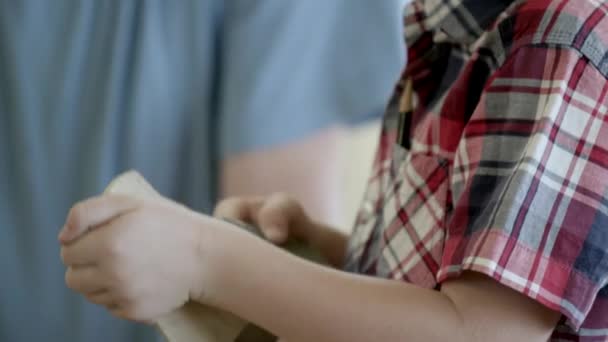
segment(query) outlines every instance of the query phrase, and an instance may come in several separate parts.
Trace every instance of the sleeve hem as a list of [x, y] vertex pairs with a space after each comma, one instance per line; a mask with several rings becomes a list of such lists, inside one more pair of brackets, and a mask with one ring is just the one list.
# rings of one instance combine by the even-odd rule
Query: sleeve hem
[[[501, 284], [527, 296], [552, 310], [558, 311], [567, 318], [568, 324], [577, 331], [581, 326], [591, 308], [600, 288], [573, 268], [545, 256], [539, 256], [537, 252], [523, 245], [513, 238], [499, 230], [493, 230], [483, 235], [479, 233], [473, 237], [463, 247], [461, 241], [446, 241], [446, 251], [460, 251], [464, 249], [464, 253], [451, 253], [445, 255], [437, 276], [437, 281], [441, 283], [449, 279], [456, 278], [465, 271], [472, 271], [487, 275]], [[507, 244], [514, 246], [511, 256], [504, 262], [505, 268], [499, 261]], [[523, 271], [535, 263], [540, 266], [531, 279], [529, 272]]]

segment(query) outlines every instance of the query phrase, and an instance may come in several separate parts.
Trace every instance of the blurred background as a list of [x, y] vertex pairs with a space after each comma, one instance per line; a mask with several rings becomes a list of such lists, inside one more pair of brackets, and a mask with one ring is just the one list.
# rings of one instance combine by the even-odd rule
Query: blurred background
[[221, 197], [241, 195], [263, 195], [283, 190], [301, 201], [312, 216], [349, 231], [371, 167], [381, 116], [391, 90], [405, 61], [401, 30], [401, 0], [179, 0], [0, 0], [0, 341], [149, 341], [159, 338], [152, 328], [116, 319], [100, 308], [90, 304], [65, 287], [57, 237], [69, 208], [75, 202], [101, 192], [114, 176], [129, 169], [137, 169], [163, 194], [207, 214]]
[[339, 223], [336, 227], [342, 227], [349, 233], [355, 219], [371, 168], [372, 163], [377, 143], [380, 126], [379, 120], [370, 120], [370, 121], [347, 128], [341, 143], [343, 147], [344, 163], [341, 168], [344, 173], [344, 181], [340, 192], [344, 203]]

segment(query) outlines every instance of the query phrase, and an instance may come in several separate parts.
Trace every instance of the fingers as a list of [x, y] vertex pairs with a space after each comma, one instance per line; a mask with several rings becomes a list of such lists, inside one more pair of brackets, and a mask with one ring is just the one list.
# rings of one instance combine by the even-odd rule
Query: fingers
[[[286, 242], [291, 233], [294, 233], [295, 237], [302, 238], [298, 232], [305, 230], [308, 224], [307, 217], [300, 205], [294, 200], [285, 194], [281, 193], [277, 193], [267, 197], [239, 197], [227, 199], [219, 203], [213, 216], [235, 219], [248, 223], [256, 225], [262, 232], [267, 239], [274, 243], [280, 244]], [[290, 233], [290, 229], [295, 230]]]
[[214, 217], [234, 219], [249, 223], [254, 223], [255, 219], [256, 213], [262, 205], [265, 199], [261, 197], [243, 197], [229, 198], [222, 201], [217, 205], [214, 211]]
[[66, 223], [59, 236], [59, 240], [65, 244], [70, 242], [94, 227], [101, 225], [125, 213], [136, 209], [139, 205], [140, 201], [133, 197], [122, 195], [101, 195], [103, 196], [94, 197], [78, 203], [69, 212]]
[[106, 289], [99, 275], [98, 269], [94, 266], [84, 266], [78, 267], [72, 266], [67, 269], [65, 276], [66, 285], [73, 290], [84, 294], [91, 293], [98, 293], [103, 291]]

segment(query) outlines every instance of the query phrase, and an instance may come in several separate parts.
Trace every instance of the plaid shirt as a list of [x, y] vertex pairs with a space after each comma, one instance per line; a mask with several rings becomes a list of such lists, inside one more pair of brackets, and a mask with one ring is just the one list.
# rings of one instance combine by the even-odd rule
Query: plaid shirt
[[[429, 288], [439, 289], [440, 283], [467, 270], [480, 272], [563, 314], [551, 341], [608, 341], [608, 71], [608, 6], [605, 1], [589, 0], [518, 1], [492, 0], [427, 0], [411, 2], [406, 9], [404, 21], [409, 63], [388, 106], [371, 177], [349, 246], [346, 270], [401, 280]], [[414, 95], [413, 110], [407, 113], [406, 80], [411, 80]]]

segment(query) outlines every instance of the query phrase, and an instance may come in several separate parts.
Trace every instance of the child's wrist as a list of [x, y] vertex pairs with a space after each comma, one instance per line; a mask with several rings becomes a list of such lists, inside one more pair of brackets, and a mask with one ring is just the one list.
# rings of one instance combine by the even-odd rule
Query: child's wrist
[[229, 256], [229, 251], [235, 248], [234, 235], [236, 235], [235, 229], [229, 224], [223, 221], [210, 217], [201, 215], [196, 229], [199, 229], [199, 241], [197, 241], [195, 267], [197, 271], [194, 277], [192, 287], [191, 300], [204, 304], [215, 306], [219, 300], [219, 292], [225, 285], [226, 273], [232, 268], [228, 264], [234, 259]]

